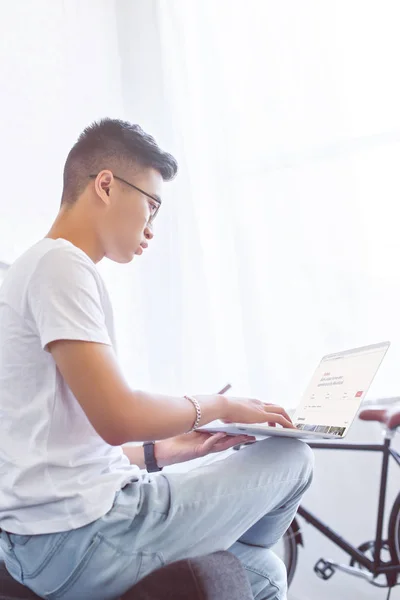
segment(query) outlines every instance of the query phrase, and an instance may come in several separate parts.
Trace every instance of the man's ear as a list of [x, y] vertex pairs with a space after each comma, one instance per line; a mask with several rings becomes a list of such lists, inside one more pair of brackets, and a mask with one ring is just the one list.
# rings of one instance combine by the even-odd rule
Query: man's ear
[[107, 170], [102, 170], [97, 176], [95, 182], [95, 188], [98, 195], [106, 204], [109, 204], [110, 191], [113, 181], [113, 174]]

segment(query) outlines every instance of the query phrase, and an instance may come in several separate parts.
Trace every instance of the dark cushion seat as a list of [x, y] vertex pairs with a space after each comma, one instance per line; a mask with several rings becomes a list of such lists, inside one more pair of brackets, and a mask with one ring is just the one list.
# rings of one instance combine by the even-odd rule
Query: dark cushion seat
[[[212, 554], [196, 558], [178, 561], [153, 572], [139, 582], [123, 595], [122, 600], [252, 600], [253, 597], [246, 573], [239, 560], [229, 552], [217, 552]], [[38, 596], [12, 578], [7, 571], [0, 556], [0, 600], [39, 600]]]

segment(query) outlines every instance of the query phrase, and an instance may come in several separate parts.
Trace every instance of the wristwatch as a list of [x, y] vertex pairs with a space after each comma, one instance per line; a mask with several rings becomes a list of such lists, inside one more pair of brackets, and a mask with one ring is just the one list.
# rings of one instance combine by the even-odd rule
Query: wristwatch
[[158, 472], [162, 470], [162, 467], [159, 467], [156, 460], [154, 448], [155, 444], [155, 441], [143, 442], [144, 454], [144, 458], [147, 472]]

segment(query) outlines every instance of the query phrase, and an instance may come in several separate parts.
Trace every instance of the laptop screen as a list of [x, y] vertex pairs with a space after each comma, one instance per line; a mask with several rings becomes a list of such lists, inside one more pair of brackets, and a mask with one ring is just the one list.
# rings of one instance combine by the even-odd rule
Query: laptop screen
[[325, 356], [321, 361], [293, 417], [293, 422], [298, 429], [317, 432], [333, 434], [342, 437], [354, 419], [360, 406], [389, 347], [389, 342], [381, 343]]

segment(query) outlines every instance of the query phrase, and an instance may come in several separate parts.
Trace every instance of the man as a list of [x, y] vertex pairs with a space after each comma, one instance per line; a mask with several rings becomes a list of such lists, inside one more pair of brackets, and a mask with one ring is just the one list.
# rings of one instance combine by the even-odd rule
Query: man
[[[168, 562], [228, 548], [243, 561], [257, 600], [286, 598], [286, 576], [283, 565], [270, 549], [286, 531], [311, 480], [312, 456], [308, 446], [294, 439], [273, 438], [256, 443], [216, 463], [181, 474], [144, 474], [139, 469], [158, 470], [167, 465], [227, 449], [251, 438], [199, 433], [194, 428], [219, 418], [234, 422], [268, 422], [286, 427], [294, 426], [283, 408], [255, 400], [218, 395], [170, 397], [130, 389], [120, 371], [114, 351], [112, 312], [107, 292], [95, 266], [104, 256], [123, 264], [144, 252], [153, 236], [153, 223], [161, 204], [162, 183], [176, 176], [177, 162], [136, 125], [108, 118], [86, 128], [66, 159], [61, 209], [47, 236], [21, 256], [10, 269], [0, 293], [0, 540], [9, 573], [44, 598], [103, 600], [116, 598], [149, 572]], [[124, 447], [127, 442], [153, 442], [158, 443]]]

